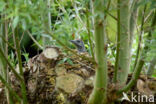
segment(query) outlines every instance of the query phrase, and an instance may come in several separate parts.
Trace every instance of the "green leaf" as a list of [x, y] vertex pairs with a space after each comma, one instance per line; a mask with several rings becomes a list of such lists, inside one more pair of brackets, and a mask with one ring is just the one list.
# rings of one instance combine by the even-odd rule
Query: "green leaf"
[[13, 21], [13, 29], [14, 27], [15, 29], [18, 24], [19, 20], [19, 16], [16, 16]]
[[68, 57], [67, 62], [71, 65], [73, 65], [73, 63], [71, 59], [69, 58]]
[[23, 30], [26, 30], [27, 29], [27, 25], [25, 20], [23, 18], [22, 22], [22, 26]]
[[4, 1], [0, 1], [0, 12], [3, 11], [4, 8], [6, 4]]
[[22, 54], [26, 60], [27, 63], [29, 59], [29, 54], [28, 53], [24, 53]]

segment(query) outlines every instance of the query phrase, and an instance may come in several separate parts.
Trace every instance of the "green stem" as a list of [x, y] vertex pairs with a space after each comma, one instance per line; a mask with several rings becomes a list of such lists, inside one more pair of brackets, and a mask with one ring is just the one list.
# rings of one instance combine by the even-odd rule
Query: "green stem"
[[[108, 14], [108, 12], [110, 7], [111, 1], [112, 0], [109, 0], [107, 6], [106, 10]], [[106, 14], [104, 17], [104, 21], [107, 17], [107, 16]]]
[[141, 48], [142, 36], [144, 23], [145, 13], [147, 5], [146, 7], [146, 4], [144, 8], [143, 15], [141, 25], [140, 35], [139, 36], [139, 40], [138, 44], [136, 57], [135, 60], [133, 68], [133, 72], [137, 64], [139, 55], [140, 53]]
[[[117, 92], [118, 94], [122, 94], [120, 93], [125, 92], [129, 90], [136, 82], [140, 74], [142, 69], [145, 62], [144, 60], [145, 58], [146, 53], [148, 52], [149, 46], [149, 44], [148, 46], [146, 42], [142, 53], [140, 56], [141, 56], [138, 62], [136, 67], [132, 76], [132, 78], [129, 83]], [[156, 24], [156, 14], [155, 12], [154, 17], [151, 24], [151, 28], [153, 28]], [[149, 41], [150, 40], [151, 42], [151, 35], [152, 37], [151, 31], [153, 30], [150, 30], [148, 34], [147, 41]]]
[[115, 79], [113, 79], [115, 83], [117, 82], [117, 78], [118, 66], [119, 57], [120, 45], [120, 0], [118, 0], [117, 9], [117, 19], [118, 17], [117, 26], [117, 43], [116, 56], [115, 66], [114, 77], [113, 78]]
[[[6, 88], [6, 93], [7, 99], [9, 104], [13, 104], [13, 100], [11, 96], [12, 96], [9, 90]], [[7, 63], [6, 65], [6, 69], [3, 70], [6, 70], [6, 79], [5, 79], [10, 86], [11, 84], [10, 83], [9, 70]], [[8, 40], [8, 20], [6, 18], [5, 22], [5, 40]], [[8, 57], [8, 45], [9, 44], [5, 43], [5, 56]], [[5, 18], [7, 17], [5, 14]]]
[[6, 60], [6, 62], [10, 68], [17, 78], [21, 81], [23, 81], [23, 77], [22, 79], [21, 77], [16, 71], [8, 60], [7, 57], [6, 57], [0, 47], [0, 54], [2, 57], [2, 59], [3, 57], [5, 62]]
[[38, 47], [43, 50], [43, 48], [34, 38], [31, 33], [27, 30], [27, 32], [29, 36]]
[[[19, 65], [20, 74], [24, 80], [24, 77], [22, 65], [21, 54], [19, 42], [18, 34], [15, 34], [14, 29], [11, 30], [13, 30], [13, 34], [15, 38], [14, 42], [15, 41], [16, 52], [18, 60], [18, 64], [19, 62], [18, 66]], [[26, 86], [24, 81], [25, 80], [21, 81], [21, 87], [23, 99], [23, 104], [27, 104], [28, 103], [27, 99]]]
[[90, 28], [89, 15], [89, 11], [87, 7], [86, 15], [87, 21], [87, 25], [88, 37], [91, 51], [91, 53], [93, 60], [95, 59], [94, 56], [93, 48], [93, 44], [91, 40], [91, 35]]
[[[103, 45], [104, 39], [104, 28], [102, 24], [103, 23], [99, 24], [98, 25], [95, 21], [96, 26], [95, 27], [95, 52], [97, 63], [96, 73], [95, 78], [94, 88], [92, 94], [90, 96], [88, 103], [91, 104], [101, 104], [106, 103], [107, 98], [106, 100], [107, 84], [107, 66], [106, 51], [104, 51], [104, 43]], [[105, 44], [106, 46], [106, 43]]]
[[130, 66], [130, 52], [129, 48], [130, 49], [129, 45], [130, 39], [129, 28], [130, 12], [129, 8], [130, 4], [130, 0], [119, 0], [118, 3], [119, 10], [118, 13], [118, 22], [121, 22], [117, 24], [119, 25], [118, 29], [118, 35], [121, 35], [117, 38], [120, 38], [118, 42], [117, 40], [117, 44], [119, 44], [118, 48], [117, 52], [118, 51], [116, 66], [117, 74], [117, 80], [116, 78], [117, 83], [119, 83], [121, 87], [124, 86], [127, 80], [129, 70]]
[[9, 46], [14, 50], [16, 50], [4, 37], [0, 35], [0, 38]]
[[[104, 25], [104, 9], [100, 8], [105, 5], [103, 0], [97, 0], [95, 1], [94, 2], [94, 9], [95, 13], [97, 13], [94, 19], [95, 23], [94, 22], [95, 31], [95, 35], [94, 33], [95, 39], [95, 53], [96, 59], [95, 59], [97, 63], [96, 73], [95, 75], [95, 79], [94, 88], [92, 93], [89, 98], [88, 103], [89, 104], [106, 104], [107, 102], [107, 78], [108, 80], [107, 71], [107, 58], [106, 51], [107, 53], [106, 44], [106, 37]], [[103, 15], [103, 17], [100, 16]]]
[[117, 92], [118, 94], [119, 92], [119, 94], [123, 92], [127, 92], [136, 82], [139, 76], [141, 71], [144, 64], [144, 60], [142, 59], [140, 59], [137, 65], [136, 70], [135, 70], [131, 80], [130, 81], [127, 85]]

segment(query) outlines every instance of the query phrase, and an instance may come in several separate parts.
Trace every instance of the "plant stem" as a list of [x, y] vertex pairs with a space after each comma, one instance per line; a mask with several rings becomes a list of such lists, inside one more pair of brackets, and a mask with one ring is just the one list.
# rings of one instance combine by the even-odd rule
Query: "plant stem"
[[94, 33], [95, 39], [95, 56], [97, 64], [95, 79], [94, 88], [92, 93], [89, 98], [88, 103], [89, 104], [106, 104], [107, 102], [107, 78], [108, 80], [107, 73], [107, 65], [106, 50], [107, 52], [106, 45], [106, 37], [104, 25], [104, 16], [103, 18], [99, 15], [104, 14], [104, 9], [101, 7], [104, 6], [104, 1], [102, 0], [97, 0], [95, 1], [94, 2], [94, 10], [96, 14], [97, 12], [95, 19], [94, 17], [95, 24], [94, 22], [95, 31], [95, 35]]
[[[10, 92], [6, 87], [6, 93], [7, 99], [9, 104], [13, 104], [13, 99], [12, 98], [13, 94], [12, 96]], [[3, 70], [6, 70], [6, 79], [5, 80], [7, 81], [8, 85], [11, 85], [9, 75], [9, 69], [7, 63], [6, 65], [6, 69]], [[8, 40], [8, 23], [7, 18], [5, 21], [5, 40]], [[9, 44], [5, 43], [5, 56], [8, 57], [8, 45]], [[6, 18], [6, 14], [5, 17]]]
[[[44, 27], [46, 27], [50, 32], [51, 30], [51, 10], [50, 12], [51, 4], [51, 0], [45, 0], [47, 8], [46, 7], [46, 11], [47, 11], [49, 12], [45, 12], [42, 14], [42, 18], [44, 22], [43, 25], [44, 23]], [[43, 43], [43, 47], [48, 46], [46, 45], [51, 45], [50, 40], [50, 38], [48, 37], [43, 37], [45, 36], [42, 37]]]
[[7, 57], [6, 57], [0, 47], [0, 52], [1, 58], [4, 58], [4, 60], [8, 65], [17, 78], [21, 81], [23, 81], [23, 79], [16, 71], [8, 60]]
[[130, 66], [130, 49], [129, 45], [130, 39], [129, 28], [130, 12], [129, 8], [130, 4], [130, 0], [122, 0], [118, 1], [118, 3], [119, 8], [118, 15], [120, 15], [119, 19], [118, 17], [118, 22], [120, 22], [120, 25], [119, 23], [117, 24], [121, 26], [119, 27], [118, 28], [118, 33], [119, 31], [118, 36], [120, 32], [120, 37], [117, 38], [120, 38], [118, 42], [117, 40], [117, 44], [121, 44], [118, 47], [118, 56], [116, 64], [117, 76], [117, 80], [116, 80], [121, 87], [124, 86], [127, 80], [129, 70]]
[[17, 50], [6, 40], [3, 36], [2, 37], [0, 33], [0, 38], [9, 46], [14, 50]]
[[141, 47], [142, 37], [143, 31], [144, 21], [146, 8], [148, 6], [145, 5], [142, 17], [141, 28], [140, 32], [138, 45], [137, 50], [137, 52], [134, 64], [133, 68], [133, 72], [137, 64], [139, 55], [140, 53]]
[[[12, 29], [14, 37], [15, 37], [15, 41], [14, 39], [15, 42], [16, 52], [18, 60], [19, 65], [18, 63], [19, 66], [20, 74], [24, 80], [23, 68], [22, 67], [21, 53], [20, 49], [19, 40], [18, 34], [15, 34], [14, 29]], [[28, 103], [27, 99], [26, 86], [24, 81], [25, 80], [21, 81], [21, 87], [23, 99], [23, 104], [27, 104]]]
[[120, 0], [116, 1], [118, 2], [117, 5], [117, 19], [118, 17], [117, 26], [117, 43], [116, 56], [115, 67], [114, 76], [113, 79], [114, 77], [113, 81], [116, 83], [117, 82], [117, 78], [118, 66], [119, 57], [120, 45]]
[[[108, 12], [110, 7], [111, 1], [112, 0], [109, 0], [107, 6], [106, 10], [108, 14]], [[106, 14], [104, 17], [104, 21], [107, 17], [107, 16]]]
[[88, 36], [90, 47], [91, 53], [93, 60], [95, 59], [94, 56], [93, 48], [93, 44], [91, 38], [90, 24], [89, 19], [89, 12], [88, 7], [86, 13], [87, 22], [87, 26]]
[[136, 69], [133, 74], [132, 78], [128, 84], [120, 90], [117, 92], [119, 94], [123, 92], [127, 92], [136, 82], [139, 76], [141, 71], [144, 64], [144, 60], [141, 58], [138, 63]]
[[43, 50], [43, 48], [34, 38], [31, 33], [27, 30], [27, 32], [29, 36], [38, 47]]
[[[149, 46], [149, 44], [148, 46], [146, 42], [143, 50], [143, 51], [140, 56], [141, 56], [138, 62], [136, 67], [132, 76], [132, 78], [129, 83], [117, 92], [118, 94], [122, 94], [120, 93], [125, 92], [129, 90], [136, 82], [139, 76], [145, 62], [144, 60], [145, 58], [146, 53], [148, 52]], [[150, 30], [148, 34], [147, 41], [149, 41], [150, 40], [151, 42], [151, 35], [152, 37], [151, 31], [153, 31], [153, 28], [156, 24], [156, 12], [154, 15], [153, 21], [152, 19], [151, 26], [152, 30]]]

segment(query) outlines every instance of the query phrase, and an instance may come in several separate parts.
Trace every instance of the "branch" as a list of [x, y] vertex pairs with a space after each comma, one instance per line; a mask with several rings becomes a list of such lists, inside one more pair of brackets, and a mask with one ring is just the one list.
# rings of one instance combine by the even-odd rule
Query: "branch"
[[1, 49], [0, 47], [0, 54], [2, 55], [2, 59], [3, 57], [4, 59], [10, 68], [17, 78], [21, 81], [23, 81], [23, 79], [16, 71], [10, 63], [7, 58], [4, 54], [2, 50]]
[[137, 64], [139, 55], [140, 53], [141, 47], [142, 37], [143, 31], [144, 21], [146, 8], [147, 7], [146, 4], [144, 8], [143, 15], [141, 24], [141, 28], [140, 32], [138, 45], [137, 50], [137, 52], [134, 65], [133, 68], [133, 72]]
[[91, 40], [91, 34], [90, 27], [89, 16], [89, 12], [88, 7], [86, 11], [87, 24], [88, 37], [91, 51], [92, 56], [93, 60], [95, 59], [94, 56], [93, 48], [93, 44]]
[[[126, 92], [127, 91], [134, 85], [137, 80], [139, 76], [143, 66], [145, 62], [144, 59], [145, 58], [144, 55], [145, 54], [148, 52], [149, 47], [146, 43], [143, 50], [143, 51], [141, 55], [141, 58], [140, 58], [136, 68], [135, 68], [132, 78], [128, 84], [117, 92], [117, 94], [121, 94], [122, 92]], [[151, 28], [153, 28], [156, 24], [156, 14], [155, 12], [154, 17], [151, 23]], [[151, 34], [152, 36], [151, 31], [153, 30], [150, 30], [148, 34], [147, 41], [150, 40], [151, 42]]]
[[121, 27], [120, 22], [120, 0], [116, 1], [118, 2], [117, 7], [118, 5], [117, 14], [118, 18], [117, 23], [117, 47], [116, 51], [117, 51], [116, 55], [115, 68], [113, 80], [116, 84], [117, 81], [117, 76], [118, 68], [119, 64], [118, 66], [119, 62], [119, 58], [120, 48], [120, 43], [121, 45], [120, 40], [120, 25]]
[[6, 43], [14, 50], [16, 50], [5, 38], [1, 35], [0, 34], [0, 38]]
[[[15, 34], [14, 30], [12, 27], [12, 31], [15, 38], [14, 37], [15, 41], [14, 39], [16, 50], [17, 55], [19, 66], [20, 74], [24, 80], [24, 77], [22, 65], [21, 54], [19, 41], [18, 36], [18, 34]], [[27, 98], [26, 95], [27, 97], [26, 90], [26, 86], [24, 81], [25, 80], [21, 81], [21, 87], [23, 100], [23, 104], [27, 104], [28, 100], [27, 102]]]
[[136, 68], [133, 74], [132, 78], [128, 84], [120, 90], [117, 92], [119, 94], [123, 92], [127, 92], [136, 82], [139, 76], [141, 71], [144, 64], [145, 63], [143, 59], [141, 58], [138, 63]]
[[34, 38], [31, 33], [27, 30], [27, 32], [29, 36], [40, 49], [44, 49], [43, 48]]

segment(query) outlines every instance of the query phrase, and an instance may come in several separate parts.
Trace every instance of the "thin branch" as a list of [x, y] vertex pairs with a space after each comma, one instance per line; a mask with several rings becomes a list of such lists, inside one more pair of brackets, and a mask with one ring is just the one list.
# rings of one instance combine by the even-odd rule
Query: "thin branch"
[[117, 5], [118, 9], [117, 10], [118, 21], [117, 22], [117, 47], [116, 52], [117, 50], [116, 55], [115, 68], [113, 80], [116, 84], [117, 80], [117, 76], [118, 68], [119, 58], [120, 44], [121, 44], [120, 41], [120, 25], [121, 27], [120, 22], [120, 0], [116, 1], [118, 2]]
[[[6, 73], [5, 74], [5, 78], [6, 76], [5, 80], [8, 84], [10, 86], [11, 85], [10, 80], [9, 72], [9, 68], [7, 64], [5, 64], [6, 66], [6, 68], [4, 69]], [[7, 101], [9, 104], [13, 104], [13, 100], [11, 96], [12, 96], [12, 95], [8, 89], [6, 87], [6, 93]], [[7, 19], [5, 21], [5, 40], [8, 40], [8, 23], [9, 23]], [[8, 57], [8, 45], [9, 44], [5, 43], [5, 56]], [[5, 17], [6, 19], [6, 14]]]
[[118, 18], [117, 18], [110, 13], [106, 10], [105, 9], [105, 13], [106, 13], [115, 20], [118, 21]]
[[[108, 15], [109, 12], [107, 11], [109, 11], [110, 5], [111, 4], [111, 0], [109, 0], [107, 6], [106, 10]], [[107, 15], [105, 15], [104, 18], [105, 20], [107, 17]]]
[[[24, 79], [23, 69], [22, 66], [21, 53], [19, 41], [18, 34], [15, 34], [14, 30], [12, 27], [12, 31], [15, 38], [14, 43], [15, 41], [16, 52], [18, 60], [19, 66], [20, 74], [22, 77]], [[21, 82], [20, 86], [21, 85], [22, 94], [23, 100], [23, 104], [27, 104], [28, 101], [27, 100], [26, 87], [24, 80], [22, 81]]]
[[142, 59], [140, 59], [137, 65], [136, 69], [133, 74], [132, 78], [128, 84], [117, 92], [117, 94], [119, 94], [123, 92], [127, 92], [136, 82], [139, 76], [141, 71], [144, 64], [144, 60]]
[[4, 38], [1, 34], [0, 37], [4, 42], [8, 44], [8, 46], [10, 46], [13, 50], [17, 50]]
[[89, 19], [89, 11], [87, 7], [86, 16], [87, 20], [87, 24], [88, 36], [90, 46], [91, 52], [91, 54], [94, 61], [95, 58], [94, 57], [93, 44], [91, 38], [90, 24]]
[[44, 49], [43, 48], [34, 38], [31, 33], [27, 30], [27, 32], [29, 36], [40, 49]]
[[4, 54], [2, 50], [1, 49], [0, 47], [0, 53], [10, 68], [17, 78], [21, 81], [23, 81], [23, 77], [22, 79], [21, 77], [16, 71], [10, 63], [7, 58]]
[[20, 41], [20, 45], [22, 41], [25, 34], [24, 33], [23, 31]]
[[137, 48], [137, 52], [134, 65], [133, 67], [133, 71], [134, 70], [137, 64], [139, 55], [140, 53], [141, 47], [142, 37], [143, 31], [144, 21], [146, 8], [148, 6], [145, 5], [142, 18], [141, 27], [139, 38], [138, 47]]

